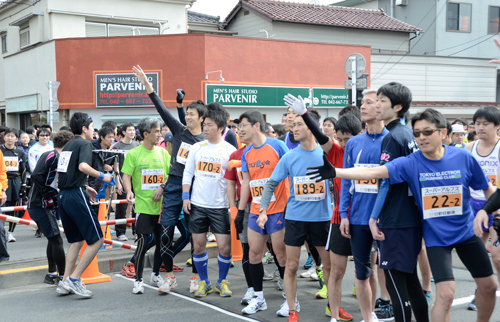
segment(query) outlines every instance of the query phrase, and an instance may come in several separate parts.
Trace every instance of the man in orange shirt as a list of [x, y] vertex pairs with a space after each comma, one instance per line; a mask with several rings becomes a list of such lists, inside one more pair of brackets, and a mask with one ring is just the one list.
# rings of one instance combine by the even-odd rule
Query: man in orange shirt
[[[3, 156], [3, 155], [0, 151], [0, 186], [2, 193], [1, 205], [4, 205], [7, 199], [6, 191], [8, 187], [7, 171]], [[9, 261], [10, 257], [7, 251], [6, 236], [4, 225], [4, 221], [0, 219], [0, 262], [5, 261]]]

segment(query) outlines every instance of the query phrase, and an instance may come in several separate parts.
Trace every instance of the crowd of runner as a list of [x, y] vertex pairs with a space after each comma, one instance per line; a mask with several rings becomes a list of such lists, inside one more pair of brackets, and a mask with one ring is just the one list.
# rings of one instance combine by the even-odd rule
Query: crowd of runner
[[[2, 205], [16, 206], [26, 204], [31, 217], [38, 225], [37, 237], [46, 236], [49, 268], [44, 282], [57, 285], [57, 293], [91, 297], [92, 293], [81, 280], [81, 276], [103, 244], [103, 236], [92, 201], [116, 196], [129, 202], [115, 207], [115, 219], [134, 217], [133, 234], [138, 249], [121, 271], [135, 280], [131, 293], [144, 294], [144, 265], [146, 252], [155, 245], [153, 268], [149, 282], [165, 294], [177, 287], [188, 287], [195, 298], [205, 297], [215, 291], [222, 297], [233, 296], [228, 278], [229, 268], [233, 265], [231, 250], [231, 208], [235, 214], [234, 225], [243, 249], [242, 266], [247, 286], [246, 294], [241, 294], [242, 314], [251, 315], [268, 309], [263, 290], [263, 280], [269, 279], [262, 263], [275, 262], [278, 282], [284, 301], [275, 313], [292, 321], [299, 321], [300, 304], [297, 295], [297, 276], [302, 245], [306, 246], [309, 256], [301, 277], [310, 277], [320, 281], [320, 289], [315, 297], [329, 299], [324, 313], [333, 321], [350, 321], [353, 317], [342, 308], [342, 282], [350, 256], [355, 263], [355, 292], [364, 321], [434, 321], [449, 321], [455, 288], [451, 257], [454, 249], [476, 283], [475, 297], [467, 308], [477, 311], [477, 321], [490, 321], [495, 306], [497, 283], [492, 269], [500, 270], [500, 214], [500, 190], [497, 190], [500, 158], [500, 112], [497, 107], [486, 106], [476, 110], [470, 123], [460, 117], [451, 123], [437, 110], [427, 109], [409, 118], [412, 95], [407, 86], [394, 82], [363, 92], [361, 107], [347, 105], [339, 114], [339, 119], [328, 117], [320, 124], [321, 116], [316, 109], [306, 106], [303, 99], [289, 94], [283, 98], [288, 109], [280, 124], [271, 125], [258, 110], [245, 111], [228, 126], [229, 114], [219, 103], [190, 102], [184, 110], [184, 90], [176, 91], [178, 119], [171, 115], [138, 65], [132, 71], [144, 86], [161, 119], [149, 117], [119, 126], [110, 120], [95, 132], [92, 117], [85, 113], [73, 113], [68, 126], [53, 134], [51, 126], [41, 123], [23, 133], [11, 128], [3, 128], [0, 158], [0, 185], [2, 189]], [[192, 273], [188, 286], [176, 284], [174, 257], [190, 243]], [[214, 233], [219, 253], [217, 257], [218, 276], [208, 276], [207, 233]], [[0, 261], [8, 261], [7, 242], [15, 242], [15, 224], [9, 223], [8, 231], [0, 229]], [[126, 225], [116, 225], [116, 239], [126, 241]], [[430, 311], [431, 278], [436, 284], [435, 303]], [[70, 247], [65, 255], [59, 226], [63, 229]]]

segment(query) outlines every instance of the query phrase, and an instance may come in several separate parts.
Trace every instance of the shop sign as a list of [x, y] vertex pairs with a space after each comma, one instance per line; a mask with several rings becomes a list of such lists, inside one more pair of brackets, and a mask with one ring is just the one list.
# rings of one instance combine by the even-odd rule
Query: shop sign
[[[309, 87], [287, 87], [269, 86], [247, 85], [233, 85], [211, 84], [206, 84], [205, 92], [206, 94], [206, 103], [216, 102], [221, 104], [225, 107], [247, 107], [264, 108], [285, 107], [283, 97], [289, 93], [295, 96], [301, 95], [305, 99], [309, 97]], [[323, 88], [313, 87], [314, 93], [314, 106], [319, 107], [343, 107], [349, 103], [348, 98], [348, 90], [339, 88]]]
[[[147, 93], [146, 94], [145, 86], [141, 84], [137, 77], [130, 73], [122, 73], [118, 74], [95, 74], [96, 79], [95, 83], [96, 89], [96, 107], [149, 107], [154, 106]], [[146, 73], [149, 82], [152, 83], [154, 89], [158, 92], [158, 73]]]

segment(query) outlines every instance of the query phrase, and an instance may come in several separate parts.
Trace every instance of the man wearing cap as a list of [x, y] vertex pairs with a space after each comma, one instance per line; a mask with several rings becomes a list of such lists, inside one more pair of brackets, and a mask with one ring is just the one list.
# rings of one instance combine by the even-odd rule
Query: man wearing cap
[[458, 148], [463, 148], [465, 147], [464, 140], [464, 136], [466, 132], [464, 128], [464, 125], [460, 124], [453, 124], [452, 127], [452, 142], [449, 146], [454, 146]]
[[165, 135], [163, 143], [163, 146], [171, 156], [172, 153], [172, 149], [173, 135], [171, 132], [167, 132]]

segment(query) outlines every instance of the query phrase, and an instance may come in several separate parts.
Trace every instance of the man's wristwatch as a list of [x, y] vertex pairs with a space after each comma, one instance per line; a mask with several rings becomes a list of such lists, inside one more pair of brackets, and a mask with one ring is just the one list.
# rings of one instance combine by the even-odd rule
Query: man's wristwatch
[[165, 184], [163, 183], [161, 183], [160, 186], [163, 190], [165, 188]]

